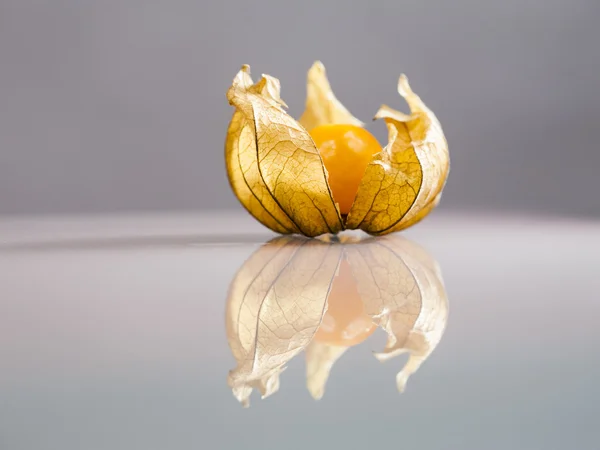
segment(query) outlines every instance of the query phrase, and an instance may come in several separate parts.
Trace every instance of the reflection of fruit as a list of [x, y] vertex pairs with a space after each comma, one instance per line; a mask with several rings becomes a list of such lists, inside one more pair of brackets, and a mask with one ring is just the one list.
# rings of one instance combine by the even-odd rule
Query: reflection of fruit
[[337, 346], [348, 347], [356, 345], [367, 339], [375, 331], [376, 326], [365, 312], [363, 302], [359, 294], [349, 263], [344, 258], [340, 264], [337, 274], [333, 281], [327, 301], [329, 306], [321, 324], [313, 340], [326, 344]]
[[334, 198], [339, 204], [341, 214], [348, 214], [350, 210], [366, 168], [374, 155], [382, 151], [380, 144], [373, 135], [363, 128], [355, 125], [337, 124], [333, 125], [323, 125], [310, 130], [310, 134], [319, 150], [325, 166], [329, 174], [329, 184]]

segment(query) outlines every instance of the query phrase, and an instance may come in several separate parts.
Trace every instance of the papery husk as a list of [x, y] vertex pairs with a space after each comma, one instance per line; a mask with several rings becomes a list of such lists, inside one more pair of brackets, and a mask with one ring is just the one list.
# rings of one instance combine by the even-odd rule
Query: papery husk
[[225, 155], [228, 177], [234, 193], [245, 208], [258, 220], [272, 230], [281, 233], [298, 233], [312, 237], [327, 233], [337, 233], [343, 229], [342, 220], [327, 182], [327, 173], [317, 149], [307, 131], [283, 110], [284, 104], [279, 95], [280, 89], [279, 81], [265, 74], [256, 84], [252, 84], [248, 66], [243, 66], [227, 94], [229, 102], [236, 108], [229, 126], [225, 147]]
[[307, 95], [305, 109], [298, 122], [306, 129], [310, 131], [317, 126], [335, 124], [348, 124], [363, 127], [364, 123], [352, 115], [334, 94], [329, 83], [324, 65], [320, 61], [316, 61], [308, 72], [307, 81]]
[[272, 230], [282, 234], [297, 233], [312, 237], [327, 233], [335, 234], [344, 229], [360, 229], [372, 235], [382, 235], [407, 228], [426, 217], [440, 201], [449, 171], [449, 158], [448, 147], [440, 124], [433, 113], [411, 89], [405, 76], [399, 78], [398, 91], [410, 106], [410, 116], [383, 105], [374, 117], [386, 121], [389, 142], [382, 151], [373, 157], [366, 170], [349, 214], [342, 218], [327, 181], [328, 175], [318, 151], [307, 130], [326, 124], [347, 124], [363, 126], [362, 122], [352, 115], [335, 96], [328, 81], [323, 64], [317, 61], [308, 72], [306, 108], [298, 123], [283, 110], [284, 104], [280, 97], [280, 85], [278, 80], [265, 74], [258, 83], [253, 84], [249, 74], [249, 66], [243, 66], [228, 92], [228, 99], [236, 108], [229, 127], [226, 142], [226, 164], [230, 183], [235, 194], [246, 209], [258, 220]]
[[375, 119], [384, 119], [388, 128], [389, 142], [382, 152], [374, 156], [367, 167], [345, 225], [348, 229], [359, 228], [372, 235], [381, 235], [404, 229], [420, 221], [439, 203], [449, 170], [449, 156], [447, 143], [438, 120], [411, 88], [405, 75], [399, 78], [398, 91], [407, 102], [411, 111], [410, 116], [383, 105], [376, 114]]

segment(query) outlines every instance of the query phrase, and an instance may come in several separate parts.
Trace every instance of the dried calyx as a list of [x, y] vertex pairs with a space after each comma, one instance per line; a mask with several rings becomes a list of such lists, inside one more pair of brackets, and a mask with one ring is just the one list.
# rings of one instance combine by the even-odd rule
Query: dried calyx
[[245, 208], [259, 221], [274, 231], [285, 234], [297, 233], [312, 237], [327, 233], [336, 233], [344, 229], [361, 229], [373, 235], [381, 235], [407, 228], [425, 217], [439, 202], [449, 169], [448, 147], [440, 125], [435, 116], [411, 89], [405, 76], [400, 77], [398, 91], [406, 100], [411, 112], [408, 116], [383, 105], [374, 117], [386, 121], [389, 137], [388, 144], [383, 148], [363, 126], [334, 96], [321, 63], [317, 61], [309, 71], [306, 108], [298, 122], [284, 111], [285, 103], [280, 99], [280, 81], [265, 74], [255, 85], [249, 75], [249, 66], [242, 67], [227, 94], [230, 103], [236, 108], [229, 126], [225, 148], [227, 171], [232, 189]]

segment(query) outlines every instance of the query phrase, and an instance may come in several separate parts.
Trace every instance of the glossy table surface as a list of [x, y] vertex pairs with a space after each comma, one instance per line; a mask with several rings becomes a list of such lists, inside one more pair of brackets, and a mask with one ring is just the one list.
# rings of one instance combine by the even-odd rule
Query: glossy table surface
[[381, 239], [369, 239], [359, 233], [348, 233], [340, 239], [308, 240], [276, 237], [242, 214], [218, 213], [0, 219], [0, 450], [63, 449], [330, 449], [396, 448], [417, 449], [600, 449], [600, 222], [515, 216], [445, 215], [439, 212], [407, 232]]

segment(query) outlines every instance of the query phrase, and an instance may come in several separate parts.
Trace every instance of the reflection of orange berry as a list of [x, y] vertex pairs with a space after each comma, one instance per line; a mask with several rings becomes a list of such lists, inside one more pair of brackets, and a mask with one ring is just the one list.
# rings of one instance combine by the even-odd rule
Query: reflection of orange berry
[[328, 299], [328, 308], [321, 325], [314, 337], [316, 341], [327, 344], [347, 347], [359, 344], [368, 338], [377, 327], [372, 322], [370, 317], [365, 313], [363, 304], [353, 277], [350, 266], [346, 260], [342, 260], [337, 275], [334, 279]]
[[351, 125], [335, 124], [318, 126], [309, 132], [317, 147], [329, 174], [329, 184], [334, 198], [339, 204], [341, 214], [348, 214], [352, 205], [365, 170], [373, 155], [382, 151], [381, 146], [374, 136], [362, 127]]

